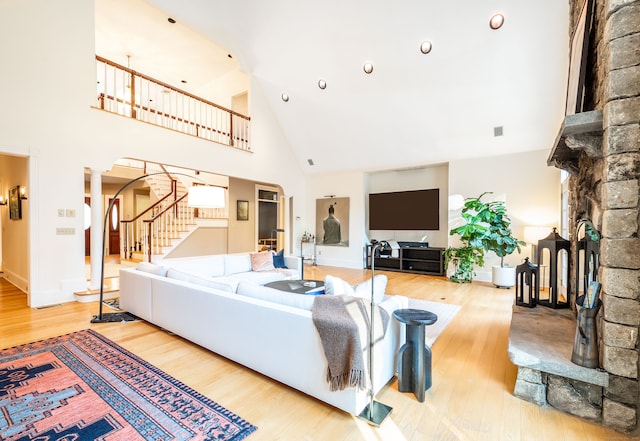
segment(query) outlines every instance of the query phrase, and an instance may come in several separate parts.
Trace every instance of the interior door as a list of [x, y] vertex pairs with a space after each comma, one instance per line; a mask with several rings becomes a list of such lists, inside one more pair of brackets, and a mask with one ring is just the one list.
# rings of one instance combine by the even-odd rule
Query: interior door
[[[111, 212], [109, 226], [108, 238], [109, 250], [109, 254], [120, 254], [120, 220], [119, 199], [115, 199], [115, 201]], [[109, 199], [109, 205], [113, 200], [114, 199]]]

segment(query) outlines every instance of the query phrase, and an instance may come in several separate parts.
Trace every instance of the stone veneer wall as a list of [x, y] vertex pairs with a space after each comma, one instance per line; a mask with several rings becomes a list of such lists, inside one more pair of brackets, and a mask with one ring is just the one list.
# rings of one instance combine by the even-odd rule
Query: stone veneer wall
[[[576, 221], [584, 216], [590, 218], [601, 233], [599, 279], [602, 284], [601, 298], [603, 302], [599, 320], [601, 366], [610, 374], [609, 386], [603, 389], [601, 422], [604, 424], [626, 432], [639, 432], [640, 388], [639, 364], [640, 340], [638, 336], [640, 328], [640, 47], [640, 0], [595, 0], [594, 28], [591, 35], [586, 83], [585, 110], [603, 109], [603, 131], [599, 154], [593, 155], [581, 154], [578, 160], [578, 172], [571, 175], [569, 184], [572, 228], [571, 234], [574, 238]], [[584, 0], [570, 0], [572, 29]]]

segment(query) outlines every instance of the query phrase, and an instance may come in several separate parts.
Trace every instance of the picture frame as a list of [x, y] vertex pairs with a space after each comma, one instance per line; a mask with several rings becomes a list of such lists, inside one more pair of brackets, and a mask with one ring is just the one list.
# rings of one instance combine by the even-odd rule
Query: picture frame
[[238, 221], [248, 221], [249, 219], [249, 202], [246, 200], [237, 200], [237, 215], [236, 217]]
[[316, 199], [316, 244], [320, 246], [334, 246], [349, 247], [350, 202], [350, 197], [332, 197]]
[[591, 29], [593, 4], [593, 0], [585, 0], [581, 10], [572, 35], [570, 53], [568, 78], [565, 115], [572, 115], [583, 111], [584, 91], [589, 44], [589, 37]]
[[11, 220], [20, 220], [22, 217], [21, 201], [20, 194], [20, 185], [10, 189], [9, 192], [9, 216]]

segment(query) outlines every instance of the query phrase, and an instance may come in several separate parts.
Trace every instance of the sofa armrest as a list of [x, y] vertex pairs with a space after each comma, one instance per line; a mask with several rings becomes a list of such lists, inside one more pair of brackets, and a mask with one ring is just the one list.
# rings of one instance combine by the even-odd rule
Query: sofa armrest
[[285, 264], [289, 269], [294, 269], [299, 271], [297, 272], [300, 272], [302, 267], [302, 258], [299, 256], [292, 256], [286, 255], [288, 256], [284, 256]]

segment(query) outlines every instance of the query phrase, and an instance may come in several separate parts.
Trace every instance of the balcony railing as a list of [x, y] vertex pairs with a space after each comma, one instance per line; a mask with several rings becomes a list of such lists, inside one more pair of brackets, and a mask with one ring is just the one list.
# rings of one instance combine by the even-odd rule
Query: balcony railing
[[140, 73], [96, 55], [97, 65], [97, 90], [98, 105], [100, 109], [219, 143], [247, 151], [251, 150], [249, 138], [250, 118]]

